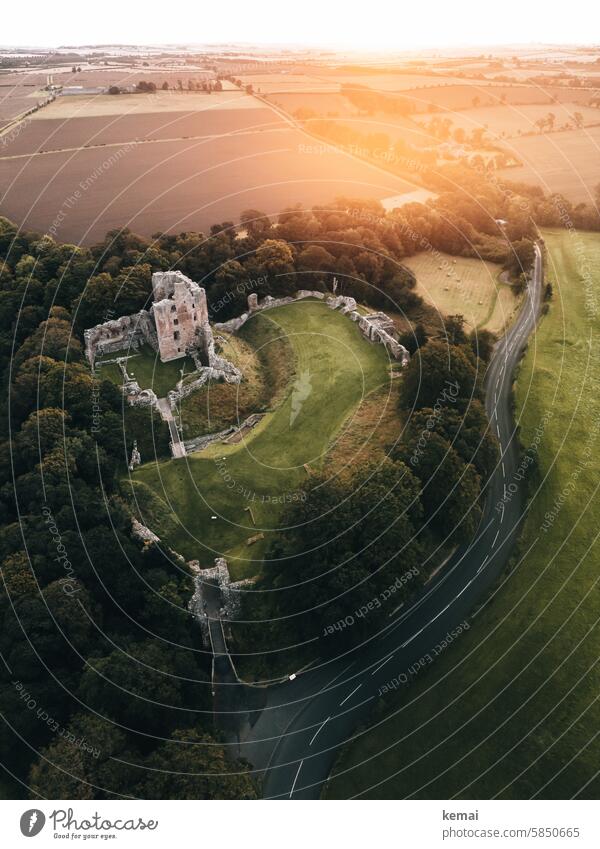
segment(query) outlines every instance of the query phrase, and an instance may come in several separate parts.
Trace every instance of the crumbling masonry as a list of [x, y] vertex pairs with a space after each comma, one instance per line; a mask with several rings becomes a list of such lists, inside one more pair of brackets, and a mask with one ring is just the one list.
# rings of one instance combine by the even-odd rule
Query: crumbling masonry
[[[172, 414], [179, 401], [212, 380], [239, 383], [243, 377], [241, 371], [224, 358], [216, 354], [212, 331], [208, 318], [206, 294], [204, 289], [178, 271], [157, 272], [152, 275], [153, 303], [150, 309], [103, 323], [84, 332], [86, 356], [93, 370], [97, 358], [111, 353], [124, 352], [125, 356], [117, 357], [116, 361], [123, 375], [123, 392], [130, 405], [155, 407], [168, 425], [171, 437], [171, 452], [174, 457], [184, 457], [186, 452]], [[146, 343], [159, 355], [162, 363], [188, 356], [193, 359], [196, 370], [180, 380], [168, 393], [166, 399], [159, 399], [152, 389], [142, 387], [127, 370], [128, 355]], [[139, 453], [131, 453], [130, 470], [140, 463]]]
[[209, 322], [205, 290], [178, 271], [157, 272], [152, 275], [153, 303], [149, 311], [144, 309], [134, 314], [109, 321], [84, 331], [86, 357], [93, 368], [96, 357], [124, 350], [135, 350], [142, 344], [146, 343], [159, 354], [162, 362], [171, 361], [195, 353], [200, 359], [202, 365], [211, 365], [211, 360], [214, 356], [214, 343]]
[[304, 290], [298, 290], [294, 297], [289, 296], [280, 298], [275, 298], [267, 295], [260, 303], [255, 292], [248, 296], [248, 311], [239, 316], [221, 324], [215, 324], [215, 329], [230, 332], [237, 332], [248, 320], [252, 314], [305, 299], [319, 299], [329, 308], [347, 316], [358, 325], [360, 331], [370, 341], [384, 345], [391, 357], [404, 367], [408, 364], [410, 357], [408, 350], [398, 341], [394, 323], [392, 319], [382, 312], [363, 314], [358, 311], [355, 299], [347, 296], [330, 296], [318, 291]]

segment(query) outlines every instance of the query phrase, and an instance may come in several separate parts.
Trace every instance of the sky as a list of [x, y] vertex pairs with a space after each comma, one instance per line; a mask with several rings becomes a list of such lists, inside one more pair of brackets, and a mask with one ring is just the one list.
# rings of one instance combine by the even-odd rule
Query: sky
[[591, 0], [569, 0], [568, 5], [538, 0], [503, 0], [502, 4], [483, 0], [328, 0], [223, 0], [177, 0], [173, 3], [142, 3], [137, 0], [57, 0], [53, 3], [29, 0], [24, 7], [8, 1], [3, 9], [0, 30], [0, 45], [50, 46], [109, 43], [114, 44], [252, 43], [256, 44], [326, 46], [360, 50], [407, 50], [425, 47], [541, 43], [561, 44], [570, 43], [589, 44], [594, 35], [600, 41], [600, 12]]

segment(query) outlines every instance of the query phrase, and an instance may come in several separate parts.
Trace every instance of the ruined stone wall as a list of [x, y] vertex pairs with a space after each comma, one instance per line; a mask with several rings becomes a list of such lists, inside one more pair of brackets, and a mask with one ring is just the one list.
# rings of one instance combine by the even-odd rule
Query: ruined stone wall
[[[275, 298], [269, 295], [259, 302], [255, 292], [248, 296], [248, 304], [249, 310], [238, 317], [229, 320], [223, 323], [214, 323], [214, 329], [229, 332], [236, 332], [245, 324], [252, 314], [269, 309], [293, 303], [306, 298], [312, 298], [322, 300], [326, 299], [324, 293], [315, 291], [305, 290], [298, 290], [294, 297], [290, 296], [279, 298]], [[355, 299], [345, 299], [353, 301], [355, 307]]]
[[226, 441], [228, 437], [232, 437], [237, 433], [246, 431], [255, 427], [262, 419], [264, 414], [260, 413], [252, 413], [239, 425], [232, 425], [220, 431], [193, 438], [184, 442], [185, 449], [187, 454], [199, 452], [213, 444]]
[[206, 586], [211, 585], [219, 590], [221, 606], [219, 614], [225, 620], [235, 619], [240, 609], [243, 589], [254, 584], [254, 579], [246, 579], [235, 582], [231, 582], [226, 558], [216, 558], [214, 567], [200, 570], [198, 561], [190, 561], [188, 565], [194, 573], [194, 583], [195, 591], [189, 603], [189, 608], [200, 625], [203, 638], [206, 645], [210, 644], [209, 632], [207, 619]]
[[179, 401], [196, 391], [210, 381], [223, 381], [230, 384], [237, 384], [241, 382], [242, 378], [242, 372], [231, 363], [223, 358], [214, 355], [212, 358], [213, 365], [204, 367], [199, 372], [198, 377], [187, 382], [179, 381], [175, 389], [170, 391], [167, 396], [172, 410], [174, 409]]
[[350, 313], [351, 319], [357, 321], [359, 328], [365, 337], [371, 341], [383, 344], [394, 359], [399, 360], [403, 368], [407, 365], [410, 358], [409, 353], [405, 347], [395, 338], [395, 328], [393, 322], [385, 313], [380, 312], [362, 316], [358, 312]]
[[158, 350], [158, 342], [154, 322], [150, 313], [145, 309], [135, 314], [121, 317], [96, 326], [84, 331], [85, 352], [89, 363], [93, 367], [96, 359], [104, 355], [126, 350], [136, 350], [141, 344], [148, 343], [154, 350]]
[[355, 298], [344, 296], [327, 296], [322, 292], [307, 290], [299, 290], [294, 297], [275, 298], [268, 296], [259, 302], [255, 292], [248, 297], [248, 311], [238, 317], [221, 324], [215, 324], [215, 329], [230, 332], [236, 332], [247, 322], [250, 317], [258, 312], [292, 303], [299, 300], [310, 298], [321, 300], [331, 309], [346, 315], [353, 321], [357, 323], [362, 334], [370, 341], [384, 345], [392, 357], [400, 362], [403, 367], [407, 364], [410, 358], [408, 350], [395, 338], [395, 328], [393, 320], [384, 313], [380, 312], [363, 315], [357, 311], [357, 304]]

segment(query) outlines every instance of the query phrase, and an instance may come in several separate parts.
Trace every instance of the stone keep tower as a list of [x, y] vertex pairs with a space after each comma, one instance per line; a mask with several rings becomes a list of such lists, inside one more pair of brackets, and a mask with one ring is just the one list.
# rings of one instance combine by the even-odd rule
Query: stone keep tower
[[208, 364], [212, 345], [212, 333], [209, 323], [205, 290], [178, 271], [154, 272], [152, 280], [154, 302], [152, 309], [156, 327], [160, 358], [164, 362], [184, 357], [192, 347], [197, 349], [204, 364]]

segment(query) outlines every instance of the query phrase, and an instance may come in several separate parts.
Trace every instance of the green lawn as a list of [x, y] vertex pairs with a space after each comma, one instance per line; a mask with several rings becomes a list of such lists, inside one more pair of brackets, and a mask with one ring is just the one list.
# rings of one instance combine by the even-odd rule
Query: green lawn
[[240, 384], [230, 384], [220, 381], [211, 381], [199, 390], [186, 397], [179, 405], [184, 438], [188, 439], [196, 436], [217, 432], [243, 420], [252, 412], [261, 412], [274, 408], [288, 389], [290, 374], [294, 368], [294, 356], [290, 345], [277, 329], [277, 325], [268, 321], [254, 320], [245, 324], [238, 334], [218, 334], [219, 353], [241, 370], [244, 378]]
[[[274, 309], [253, 318], [249, 324], [257, 324], [246, 337], [259, 349], [264, 341], [263, 362], [269, 363], [268, 349], [272, 347], [272, 367], [277, 372], [282, 349], [274, 340], [284, 336], [292, 347], [294, 366], [289, 388], [273, 411], [268, 413], [245, 441], [237, 445], [218, 445], [185, 459], [143, 466], [134, 475], [134, 480], [145, 482], [168, 506], [170, 520], [176, 516], [177, 531], [168, 533], [168, 542], [187, 558], [196, 558], [209, 565], [217, 554], [229, 552], [235, 576], [252, 575], [259, 570], [261, 557], [270, 536], [276, 532], [283, 505], [293, 499], [308, 473], [305, 463], [316, 469], [323, 462], [324, 454], [346, 419], [359, 405], [363, 395], [389, 380], [389, 359], [383, 347], [367, 342], [349, 319], [314, 301], [305, 301]], [[265, 540], [247, 547], [246, 540], [260, 531], [264, 532]]]
[[144, 345], [138, 351], [128, 350], [107, 355], [99, 361], [101, 377], [111, 380], [118, 385], [122, 385], [122, 372], [116, 363], [109, 363], [102, 366], [102, 360], [113, 360], [120, 356], [128, 357], [126, 367], [128, 374], [136, 379], [142, 389], [152, 389], [159, 398], [166, 396], [169, 390], [174, 389], [177, 383], [181, 378], [181, 369], [184, 368], [186, 374], [195, 371], [194, 361], [187, 357], [163, 363], [160, 359], [159, 355], [148, 346]]
[[[600, 783], [596, 775], [600, 762], [600, 710], [599, 629], [600, 523], [600, 361], [599, 354], [600, 318], [586, 310], [586, 292], [580, 269], [589, 268], [588, 291], [600, 302], [600, 234], [546, 233], [549, 256], [547, 275], [555, 290], [549, 314], [543, 319], [519, 372], [516, 395], [523, 448], [533, 445], [537, 429], [548, 411], [552, 414], [544, 429], [539, 452], [539, 470], [530, 482], [531, 503], [513, 572], [466, 634], [400, 698], [380, 701], [370, 723], [372, 727], [344, 751], [326, 792], [329, 797], [347, 798], [358, 793], [380, 798], [528, 798], [537, 793], [541, 798], [598, 798]], [[557, 511], [555, 501], [563, 491], [563, 502]]]

